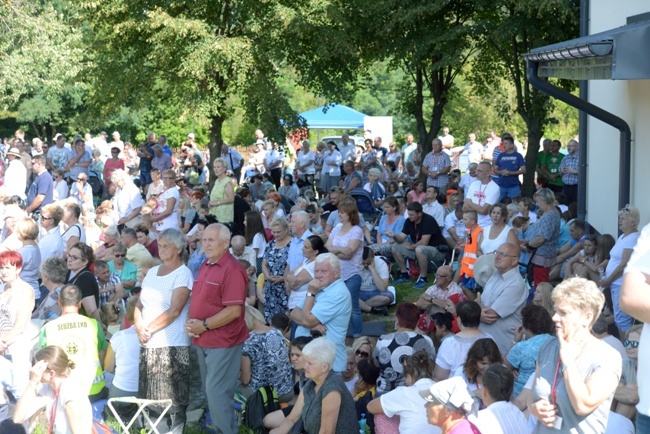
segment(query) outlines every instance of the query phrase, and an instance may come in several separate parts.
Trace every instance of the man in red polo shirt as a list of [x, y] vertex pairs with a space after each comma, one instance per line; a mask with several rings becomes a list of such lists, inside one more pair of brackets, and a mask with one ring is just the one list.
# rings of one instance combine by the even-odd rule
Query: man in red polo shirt
[[244, 305], [248, 280], [246, 270], [229, 252], [230, 232], [226, 226], [219, 224], [211, 224], [203, 231], [202, 244], [207, 259], [202, 265], [193, 286], [193, 292], [190, 304], [190, 318], [186, 323], [186, 328], [196, 348], [202, 381], [206, 394], [213, 424], [224, 434], [234, 434], [238, 431], [234, 421], [233, 398], [239, 377], [243, 344], [249, 335], [244, 318], [245, 312]]

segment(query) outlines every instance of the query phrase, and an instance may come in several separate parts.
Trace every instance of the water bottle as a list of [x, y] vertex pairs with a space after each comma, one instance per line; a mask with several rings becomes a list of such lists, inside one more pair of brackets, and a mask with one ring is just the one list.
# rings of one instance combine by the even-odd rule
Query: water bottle
[[[605, 271], [606, 270], [602, 267], [599, 267], [598, 270], [600, 281], [601, 282], [606, 278]], [[600, 285], [599, 284], [599, 289], [602, 293], [603, 292], [605, 288]]]
[[360, 434], [365, 434], [365, 429], [367, 421], [365, 412], [361, 414], [361, 418], [359, 421], [360, 430], [359, 431]]

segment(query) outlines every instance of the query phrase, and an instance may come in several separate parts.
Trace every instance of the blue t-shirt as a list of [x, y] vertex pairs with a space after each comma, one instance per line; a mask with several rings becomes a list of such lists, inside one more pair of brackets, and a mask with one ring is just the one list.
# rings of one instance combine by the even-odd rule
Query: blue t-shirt
[[517, 397], [525, 385], [531, 375], [535, 373], [537, 357], [540, 349], [548, 340], [553, 337], [548, 334], [540, 334], [532, 337], [524, 341], [519, 342], [513, 346], [507, 356], [507, 360], [512, 366], [518, 370], [518, 377], [514, 384], [514, 390], [513, 397]]
[[396, 220], [389, 227], [387, 222], [388, 220], [388, 215], [383, 215], [380, 220], [377, 232], [381, 235], [382, 243], [388, 243], [392, 238], [385, 235], [387, 229], [397, 234], [401, 233], [404, 223], [405, 219], [402, 215], [398, 216]]
[[[84, 167], [77, 165], [80, 163], [92, 162], [92, 156], [88, 151], [84, 151], [83, 156], [76, 162], [78, 163], [71, 168], [69, 174], [70, 178], [76, 181], [79, 174], [84, 173], [88, 175], [90, 169], [89, 166]], [[75, 158], [77, 154], [76, 150], [68, 150], [68, 162], [74, 158]]]
[[[344, 282], [340, 278], [318, 293], [315, 298], [314, 306], [311, 312], [319, 321], [322, 324], [327, 327], [327, 338], [331, 339], [336, 345], [336, 356], [333, 368], [334, 372], [342, 372], [346, 370], [347, 358], [347, 353], [345, 341], [352, 310], [352, 305], [350, 292]], [[301, 336], [310, 336], [310, 330], [302, 326], [298, 326], [296, 330], [296, 337]], [[304, 300], [297, 305], [302, 309], [304, 305]]]
[[59, 148], [54, 146], [49, 148], [47, 156], [47, 159], [51, 160], [51, 163], [54, 168], [57, 169], [65, 170], [67, 166], [69, 159], [69, 150], [65, 147]]
[[45, 171], [36, 177], [31, 185], [27, 199], [27, 203], [28, 205], [32, 203], [38, 194], [44, 194], [44, 198], [40, 206], [33, 211], [37, 211], [50, 204], [53, 202], [53, 179], [49, 172]]
[[[522, 155], [516, 151], [512, 153], [501, 153], [496, 159], [496, 167], [500, 170], [518, 171], [523, 166], [525, 166], [525, 161]], [[518, 175], [512, 175], [504, 176], [502, 175], [497, 178], [498, 185], [503, 188], [507, 188], [520, 186], [519, 178]]]

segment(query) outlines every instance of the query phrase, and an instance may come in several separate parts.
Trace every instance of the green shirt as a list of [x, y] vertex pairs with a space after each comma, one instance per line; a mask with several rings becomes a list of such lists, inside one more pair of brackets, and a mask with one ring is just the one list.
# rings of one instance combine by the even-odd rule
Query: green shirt
[[[561, 162], [564, 156], [561, 152], [556, 155], [550, 153], [546, 158], [543, 166], [549, 174], [554, 175], [559, 173], [559, 167]], [[554, 180], [549, 180], [550, 185], [560, 186], [564, 186], [561, 175]]]

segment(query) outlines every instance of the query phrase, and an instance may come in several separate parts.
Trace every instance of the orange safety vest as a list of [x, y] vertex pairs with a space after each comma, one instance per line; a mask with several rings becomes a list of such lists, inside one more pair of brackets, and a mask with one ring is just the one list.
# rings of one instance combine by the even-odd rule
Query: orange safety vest
[[480, 233], [482, 232], [482, 228], [478, 225], [471, 233], [471, 235], [467, 237], [467, 240], [465, 244], [464, 253], [463, 257], [461, 261], [460, 276], [466, 276], [472, 278], [474, 277], [474, 271], [473, 271], [477, 256], [478, 241]]

